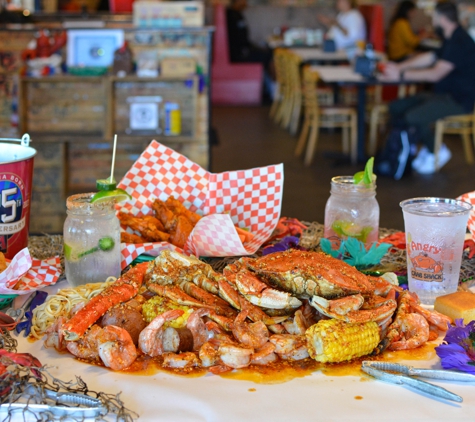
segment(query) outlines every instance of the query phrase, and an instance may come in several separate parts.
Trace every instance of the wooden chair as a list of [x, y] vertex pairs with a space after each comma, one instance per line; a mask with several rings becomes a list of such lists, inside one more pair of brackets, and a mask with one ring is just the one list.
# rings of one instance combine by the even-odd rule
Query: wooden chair
[[275, 59], [276, 71], [276, 77], [280, 78], [279, 87], [279, 93], [280, 97], [274, 111], [271, 106], [271, 113], [275, 113], [274, 121], [281, 124], [284, 129], [289, 129], [291, 134], [297, 134], [301, 114], [302, 102], [302, 91], [300, 73], [301, 58], [287, 49], [282, 49], [276, 53]]
[[276, 90], [272, 106], [271, 105], [270, 116], [276, 124], [282, 123], [289, 108], [291, 99], [288, 82], [286, 64], [286, 59], [287, 49], [275, 49], [273, 56], [276, 79]]
[[282, 103], [284, 100], [283, 94], [285, 90], [285, 81], [284, 72], [283, 54], [285, 54], [285, 50], [280, 48], [276, 48], [273, 53], [273, 58], [275, 73], [275, 89], [273, 101], [269, 114], [269, 117], [278, 123], [279, 113], [282, 107]]
[[475, 108], [472, 114], [449, 116], [436, 121], [435, 140], [434, 150], [435, 158], [435, 167], [437, 172], [439, 170], [438, 155], [439, 150], [442, 144], [443, 136], [447, 134], [460, 134], [463, 142], [466, 162], [473, 165], [474, 159], [471, 143], [471, 136], [475, 147]]
[[289, 85], [291, 100], [291, 109], [290, 118], [288, 124], [288, 128], [291, 135], [296, 135], [298, 131], [302, 110], [302, 91], [301, 68], [301, 58], [297, 55], [291, 52], [286, 55], [286, 62]]
[[357, 160], [357, 118], [356, 109], [349, 107], [321, 107], [317, 93], [317, 83], [319, 78], [317, 72], [311, 71], [309, 67], [305, 67], [303, 71], [303, 92], [304, 114], [304, 121], [302, 129], [295, 152], [295, 156], [301, 156], [307, 143], [304, 163], [308, 167], [312, 162], [315, 150], [317, 145], [320, 128], [343, 128], [342, 140], [343, 152], [350, 153], [352, 163], [355, 164]]
[[[379, 101], [372, 105], [369, 115], [369, 139], [368, 152], [370, 156], [374, 156], [377, 150], [378, 138], [378, 131], [381, 127], [386, 125], [388, 121], [388, 117], [389, 113], [388, 104], [381, 101], [382, 94], [380, 94]], [[398, 98], [403, 98], [409, 95], [413, 95], [416, 93], [417, 87], [414, 83], [410, 85], [398, 85]], [[381, 88], [381, 86], [377, 86], [377, 88]]]

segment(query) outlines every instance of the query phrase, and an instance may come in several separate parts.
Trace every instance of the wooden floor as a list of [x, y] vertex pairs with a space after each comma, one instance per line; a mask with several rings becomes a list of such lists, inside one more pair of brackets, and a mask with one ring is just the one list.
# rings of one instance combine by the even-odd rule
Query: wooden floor
[[[294, 217], [307, 221], [316, 221], [323, 223], [325, 205], [329, 195], [331, 177], [339, 175], [352, 175], [356, 172], [363, 169], [362, 165], [354, 166], [337, 161], [328, 156], [342, 151], [340, 133], [321, 133], [314, 162], [310, 167], [305, 167], [302, 160], [293, 156], [297, 139], [273, 123], [268, 117], [269, 107], [214, 107], [212, 111], [212, 125], [217, 132], [219, 144], [212, 148], [211, 171], [216, 172], [249, 168], [279, 163], [284, 163], [284, 187], [282, 216]], [[414, 173], [398, 181], [392, 179], [379, 177], [377, 181], [377, 197], [380, 207], [380, 227], [404, 230], [404, 225], [399, 202], [404, 199], [421, 196], [437, 196], [454, 198], [463, 193], [475, 190], [475, 165], [469, 165], [465, 162], [461, 140], [457, 137], [447, 137], [444, 141], [452, 152], [452, 158], [438, 173], [431, 175], [421, 175]]]

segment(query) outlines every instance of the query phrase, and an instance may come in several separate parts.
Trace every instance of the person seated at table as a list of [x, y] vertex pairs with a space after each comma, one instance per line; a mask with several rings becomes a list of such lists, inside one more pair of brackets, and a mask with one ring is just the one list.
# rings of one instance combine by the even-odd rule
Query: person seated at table
[[248, 7], [247, 0], [231, 0], [230, 6], [226, 10], [226, 15], [230, 61], [236, 63], [262, 63], [264, 68], [264, 85], [263, 100], [265, 104], [271, 101], [275, 88], [273, 63], [272, 62], [272, 51], [266, 48], [262, 48], [253, 44], [249, 38], [248, 27], [243, 12]]
[[393, 61], [401, 61], [414, 54], [424, 36], [419, 36], [414, 33], [410, 22], [417, 10], [415, 3], [410, 0], [405, 0], [399, 3], [391, 20], [390, 27], [388, 33], [388, 58]]
[[[420, 93], [410, 97], [394, 101], [388, 106], [392, 122], [416, 128], [422, 146], [412, 164], [414, 170], [425, 175], [435, 172], [434, 139], [434, 125], [437, 120], [446, 116], [472, 113], [475, 102], [475, 43], [469, 35], [459, 24], [457, 6], [449, 1], [437, 3], [433, 15], [433, 21], [434, 31], [442, 36], [443, 42], [441, 49], [435, 52], [422, 53], [400, 63], [390, 62], [385, 66], [383, 77], [389, 81], [399, 80], [405, 82], [430, 82], [435, 83], [431, 92]], [[443, 144], [439, 150], [438, 161], [440, 168], [451, 159], [451, 151]]]
[[318, 20], [323, 24], [329, 28], [326, 38], [333, 39], [337, 50], [358, 46], [359, 41], [365, 43], [366, 37], [366, 25], [363, 16], [357, 8], [356, 0], [336, 0], [336, 7], [338, 11], [336, 18], [334, 18], [324, 15], [319, 15]]
[[262, 62], [267, 69], [272, 57], [271, 51], [255, 45], [250, 41], [247, 23], [245, 18], [243, 12], [247, 7], [247, 0], [231, 0], [231, 4], [226, 10], [226, 18], [227, 22], [228, 38], [230, 57], [231, 62]]

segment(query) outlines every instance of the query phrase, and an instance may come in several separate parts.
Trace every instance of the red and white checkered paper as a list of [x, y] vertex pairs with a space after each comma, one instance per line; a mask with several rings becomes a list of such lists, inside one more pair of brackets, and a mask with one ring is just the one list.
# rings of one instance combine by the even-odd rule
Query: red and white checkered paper
[[[151, 205], [156, 198], [164, 201], [172, 195], [192, 211], [204, 216], [195, 227], [186, 244], [184, 252], [198, 256], [232, 256], [252, 254], [268, 239], [276, 226], [280, 216], [283, 188], [283, 164], [252, 169], [212, 174], [177, 152], [153, 140], [121, 181], [119, 187], [126, 190], [134, 199], [121, 204], [120, 210], [138, 216], [152, 214]], [[244, 246], [241, 242], [234, 228], [234, 223], [243, 228], [247, 228], [255, 237]], [[135, 246], [127, 244], [128, 253]], [[161, 248], [163, 243], [156, 245]]]
[[124, 269], [128, 265], [136, 258], [142, 254], [146, 252], [152, 256], [158, 256], [162, 250], [172, 250], [180, 252], [183, 252], [183, 250], [167, 242], [156, 242], [152, 243], [134, 244], [125, 243], [121, 243], [121, 255], [122, 253], [121, 268]]
[[472, 238], [475, 242], [475, 191], [467, 193], [466, 193], [458, 197], [457, 199], [460, 200], [464, 201], [471, 204], [472, 205], [472, 209], [470, 212], [467, 225], [472, 236]]
[[9, 263], [7, 269], [0, 274], [0, 294], [19, 294], [17, 295], [27, 294], [46, 286], [54, 284], [59, 278], [61, 274], [61, 270], [60, 257], [55, 257], [45, 260], [32, 259], [29, 253], [28, 247], [17, 253]]

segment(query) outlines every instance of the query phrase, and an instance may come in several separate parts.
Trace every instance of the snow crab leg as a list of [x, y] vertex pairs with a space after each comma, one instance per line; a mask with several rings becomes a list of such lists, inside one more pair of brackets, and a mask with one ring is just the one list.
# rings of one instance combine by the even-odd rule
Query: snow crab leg
[[62, 335], [66, 341], [76, 341], [102, 316], [112, 307], [120, 303], [127, 301], [137, 295], [139, 289], [143, 282], [144, 276], [148, 266], [147, 262], [137, 265], [127, 272], [114, 283], [92, 299], [69, 320], [61, 327]]

